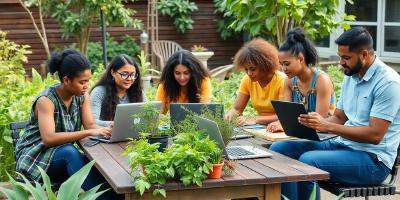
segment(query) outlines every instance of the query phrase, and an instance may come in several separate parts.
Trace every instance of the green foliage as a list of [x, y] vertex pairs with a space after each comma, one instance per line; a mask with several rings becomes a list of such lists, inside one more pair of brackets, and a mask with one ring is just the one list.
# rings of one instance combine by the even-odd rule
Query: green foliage
[[142, 77], [148, 76], [150, 72], [151, 64], [149, 61], [148, 63], [147, 56], [144, 51], [140, 51], [140, 55], [139, 53], [138, 56], [137, 55], [139, 62], [139, 69]]
[[326, 71], [329, 76], [331, 79], [334, 85], [335, 92], [336, 96], [336, 99], [338, 99], [340, 95], [342, 82], [344, 78], [344, 74], [340, 65], [331, 65], [329, 66], [328, 66]]
[[[140, 47], [131, 36], [127, 35], [125, 35], [123, 39], [120, 43], [108, 34], [107, 35], [106, 41], [107, 57], [107, 61], [110, 62], [115, 57], [120, 54], [126, 54], [134, 58], [138, 55], [140, 51]], [[101, 42], [89, 42], [88, 45], [87, 56], [90, 61], [92, 64], [93, 68], [92, 70], [94, 71], [103, 70], [98, 68], [99, 65], [103, 63], [102, 55], [103, 55]], [[77, 47], [75, 43], [71, 45], [67, 48], [72, 48], [77, 49]]]
[[216, 9], [215, 12], [215, 13], [219, 13], [223, 15], [223, 18], [217, 21], [217, 32], [221, 33], [220, 34], [220, 37], [225, 40], [229, 38], [233, 38], [238, 39], [240, 34], [233, 29], [231, 28], [227, 28], [235, 19], [234, 20], [234, 15], [228, 15], [223, 13], [225, 13], [225, 9], [226, 3], [224, 0], [214, 0], [214, 4]]
[[21, 174], [19, 175], [23, 178], [24, 182], [17, 182], [9, 175], [9, 180], [12, 186], [12, 190], [5, 188], [0, 187], [0, 191], [6, 194], [7, 198], [11, 200], [15, 200], [28, 199], [30, 194], [34, 200], [41, 200], [45, 199], [54, 200], [61, 199], [59, 200], [68, 199], [87, 200], [91, 199], [93, 200], [100, 196], [104, 191], [96, 192], [100, 189], [100, 185], [96, 186], [90, 190], [85, 192], [81, 192], [81, 186], [88, 175], [91, 169], [94, 164], [94, 161], [91, 161], [69, 178], [60, 186], [59, 190], [56, 195], [52, 190], [49, 177], [44, 170], [39, 167], [43, 181], [43, 185], [35, 181], [35, 186], [31, 183]]
[[198, 9], [197, 5], [193, 2], [188, 1], [190, 0], [161, 0], [157, 2], [157, 8], [161, 15], [166, 16], [170, 16], [168, 17], [174, 18], [174, 24], [176, 28], [179, 33], [184, 33], [189, 29], [193, 29], [193, 25], [194, 21], [191, 19], [190, 15], [193, 11], [198, 10]]
[[146, 138], [151, 136], [155, 137], [167, 135], [171, 135], [172, 134], [171, 130], [167, 129], [160, 129], [159, 127], [164, 124], [168, 121], [164, 116], [160, 116], [160, 112], [159, 111], [154, 104], [149, 103], [144, 105], [142, 112], [133, 115], [131, 116], [135, 119], [140, 119], [140, 123], [136, 123], [134, 119], [134, 125], [137, 129], [141, 135], [142, 137]]
[[194, 45], [191, 47], [191, 51], [194, 52], [204, 52], [208, 51], [208, 49], [201, 45]]
[[[185, 185], [194, 184], [201, 186], [203, 180], [207, 179], [207, 174], [212, 170], [212, 162], [222, 158], [222, 150], [211, 140], [198, 131], [193, 132], [182, 132], [177, 134], [174, 138], [174, 144], [169, 147], [162, 153], [158, 152], [158, 144], [149, 144], [146, 140], [142, 139], [135, 141], [131, 141], [127, 147], [124, 153], [128, 158], [129, 165], [132, 169], [132, 178], [133, 178], [136, 191], [139, 191], [141, 195], [153, 185], [154, 186], [153, 195], [161, 195], [166, 197], [166, 191], [162, 188], [168, 179], [177, 178]], [[140, 167], [142, 168], [142, 172], [137, 175], [136, 170]]]
[[101, 9], [104, 13], [106, 24], [121, 24], [127, 27], [132, 27], [136, 29], [142, 29], [143, 25], [141, 21], [133, 18], [136, 12], [135, 10], [125, 7], [125, 0], [71, 0], [67, 1], [44, 1], [43, 7], [45, 14], [52, 17], [60, 24], [62, 32], [62, 36], [67, 38], [72, 35], [76, 38], [79, 50], [85, 54], [91, 31], [91, 27], [94, 22], [100, 25], [100, 11]]
[[233, 122], [237, 121], [234, 119], [230, 122], [220, 117], [218, 113], [220, 113], [222, 112], [218, 110], [218, 108], [216, 112], [212, 112], [212, 111], [208, 109], [203, 109], [202, 112], [201, 117], [203, 117], [213, 121], [217, 123], [218, 125], [219, 130], [223, 139], [225, 145], [228, 145], [231, 140], [232, 136], [232, 132], [233, 133], [235, 128], [237, 128], [237, 124]]
[[[339, 20], [335, 18], [339, 13], [338, 8], [339, 4], [339, 0], [327, 0], [323, 1], [313, 0], [231, 0], [214, 0], [218, 12], [223, 13], [225, 21], [220, 23], [219, 30], [226, 30], [220, 33], [223, 38], [232, 34], [232, 30], [235, 32], [247, 31], [252, 37], [260, 36], [270, 40], [276, 45], [280, 45], [284, 40], [288, 31], [293, 28], [299, 26], [304, 28], [309, 35], [313, 38], [318, 35], [322, 36], [330, 34], [336, 28], [342, 24], [344, 28], [349, 27], [343, 20], [354, 20], [354, 16], [345, 15]], [[225, 26], [224, 28], [220, 26]]]
[[196, 131], [198, 132], [187, 132], [179, 133], [174, 139], [174, 144], [166, 150], [166, 155], [171, 154], [171, 163], [174, 169], [181, 181], [184, 185], [195, 184], [201, 187], [202, 183], [202, 180], [206, 179], [207, 175], [210, 171], [212, 167], [213, 161], [213, 156], [215, 160], [216, 154], [222, 154], [221, 150], [216, 144], [216, 143], [207, 137], [204, 137], [203, 133]]
[[144, 91], [146, 95], [148, 101], [155, 101], [156, 91], [157, 93], [157, 87], [158, 85], [154, 86], [151, 87], [145, 89], [147, 90]]
[[24, 74], [24, 69], [22, 64], [27, 62], [27, 59], [26, 54], [30, 54], [32, 52], [27, 50], [30, 46], [28, 45], [20, 45], [6, 39], [7, 33], [2, 31], [0, 31], [0, 65], [2, 68], [0, 69], [1, 77], [1, 81], [6, 81], [6, 78], [10, 80], [7, 80], [12, 82], [17, 80], [10, 79], [15, 74], [15, 75], [19, 75]]
[[13, 121], [19, 121], [28, 119], [31, 103], [38, 92], [43, 89], [45, 84], [52, 81], [52, 77], [47, 77], [44, 81], [36, 71], [32, 70], [32, 82], [26, 81], [25, 78], [25, 71], [23, 67], [23, 63], [28, 61], [26, 55], [31, 52], [26, 50], [29, 46], [25, 45], [19, 45], [6, 39], [6, 33], [0, 31], [0, 87], [2, 88], [0, 91], [0, 150], [1, 148], [0, 157], [0, 181], [4, 181], [7, 177], [6, 172], [14, 175], [15, 168], [14, 153], [12, 145], [11, 132], [8, 127], [9, 123]]

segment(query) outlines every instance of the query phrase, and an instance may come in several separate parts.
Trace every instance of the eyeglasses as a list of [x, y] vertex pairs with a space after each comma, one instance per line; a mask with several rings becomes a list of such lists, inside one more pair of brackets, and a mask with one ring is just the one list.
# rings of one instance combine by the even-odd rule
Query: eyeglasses
[[132, 73], [122, 72], [124, 73], [118, 72], [117, 72], [121, 77], [122, 79], [129, 80], [130, 77], [132, 79], [130, 80], [135, 80], [138, 76], [138, 74], [134, 72]]

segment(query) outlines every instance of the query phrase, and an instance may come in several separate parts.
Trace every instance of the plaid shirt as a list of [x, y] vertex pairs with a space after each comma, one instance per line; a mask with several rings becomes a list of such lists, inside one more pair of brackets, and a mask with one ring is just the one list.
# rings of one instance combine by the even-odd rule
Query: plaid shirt
[[55, 151], [59, 147], [47, 147], [44, 145], [40, 134], [38, 121], [34, 115], [34, 109], [37, 101], [40, 97], [44, 96], [50, 99], [54, 105], [54, 112], [55, 132], [72, 132], [81, 130], [82, 123], [81, 120], [81, 107], [84, 100], [84, 96], [79, 97], [74, 95], [70, 108], [70, 111], [68, 112], [65, 105], [60, 97], [57, 95], [56, 90], [58, 84], [48, 88], [39, 95], [35, 100], [33, 104], [29, 122], [24, 131], [23, 135], [18, 139], [15, 150], [16, 157], [17, 161], [16, 170], [24, 175], [32, 181], [40, 181], [41, 177], [40, 172], [37, 166], [39, 166], [46, 171], [49, 167]]

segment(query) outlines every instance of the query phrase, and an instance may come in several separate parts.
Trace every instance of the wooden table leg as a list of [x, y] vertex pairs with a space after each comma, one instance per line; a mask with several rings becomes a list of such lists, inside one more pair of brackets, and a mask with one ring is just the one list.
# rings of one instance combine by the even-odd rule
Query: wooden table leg
[[[269, 184], [264, 186], [265, 196], [264, 194], [264, 199], [267, 200], [280, 200], [281, 198], [281, 184], [277, 183], [279, 184]], [[262, 199], [261, 197], [260, 199]]]

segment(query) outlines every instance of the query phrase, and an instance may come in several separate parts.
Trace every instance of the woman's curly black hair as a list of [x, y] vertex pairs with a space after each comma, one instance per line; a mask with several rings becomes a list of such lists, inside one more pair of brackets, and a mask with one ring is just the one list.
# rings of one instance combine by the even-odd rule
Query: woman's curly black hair
[[196, 103], [200, 102], [201, 83], [204, 78], [209, 77], [209, 74], [207, 70], [201, 63], [192, 53], [186, 50], [180, 50], [173, 54], [168, 60], [162, 72], [161, 78], [160, 82], [164, 84], [164, 91], [167, 96], [166, 98], [169, 98], [170, 102], [176, 102], [179, 96], [181, 91], [181, 87], [174, 77], [174, 73], [175, 67], [180, 64], [188, 68], [190, 72], [190, 79], [188, 83], [187, 91], [189, 102]]
[[134, 66], [137, 74], [137, 77], [134, 82], [131, 86], [127, 91], [127, 95], [130, 103], [137, 102], [143, 102], [143, 97], [142, 82], [139, 68], [135, 60], [129, 56], [125, 54], [120, 54], [114, 58], [107, 68], [105, 72], [98, 82], [97, 82], [93, 88], [100, 86], [104, 86], [106, 90], [106, 95], [101, 107], [100, 120], [107, 120], [112, 121], [114, 117], [117, 104], [120, 104], [119, 98], [117, 95], [117, 90], [115, 82], [111, 73], [111, 70], [116, 71], [125, 65], [129, 64]]

